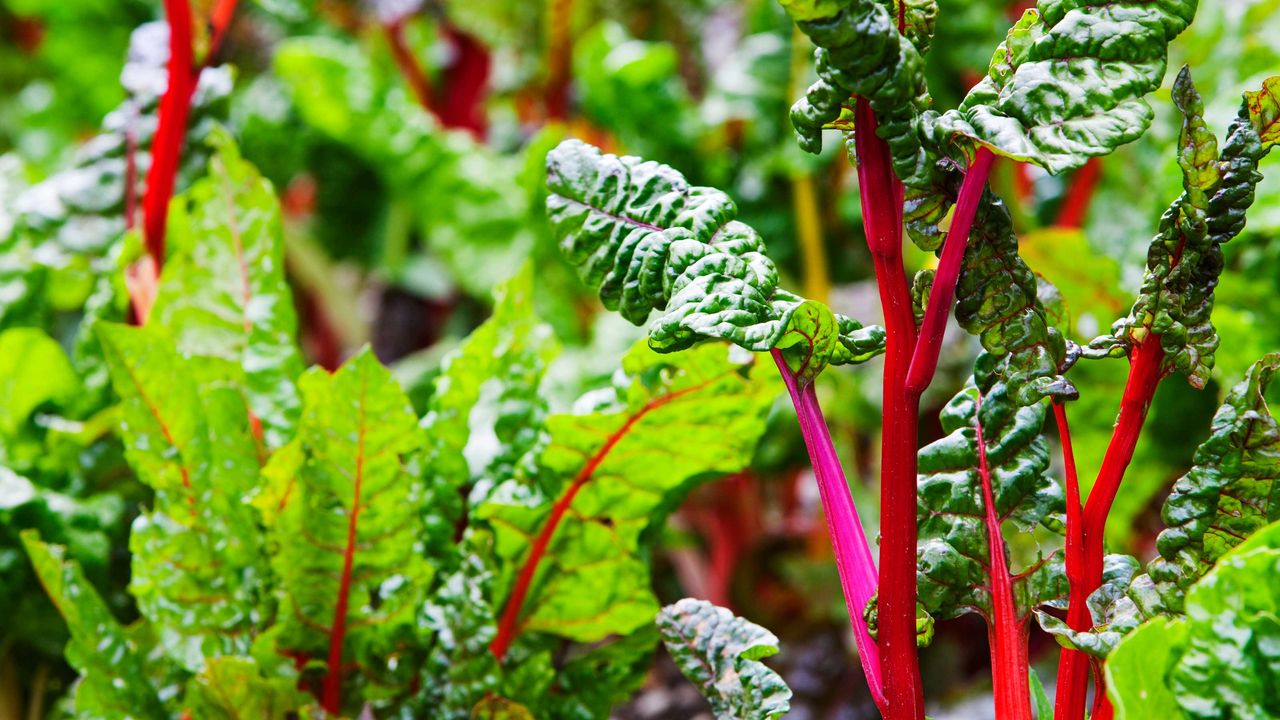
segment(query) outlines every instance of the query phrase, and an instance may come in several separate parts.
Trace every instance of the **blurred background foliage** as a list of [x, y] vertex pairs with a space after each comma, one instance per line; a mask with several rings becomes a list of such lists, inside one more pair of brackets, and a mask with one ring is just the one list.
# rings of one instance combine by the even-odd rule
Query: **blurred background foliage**
[[[486, 317], [493, 287], [532, 257], [538, 276], [537, 312], [553, 326], [567, 350], [550, 372], [547, 392], [562, 406], [611, 372], [639, 331], [606, 314], [560, 258], [543, 219], [543, 155], [567, 135], [674, 165], [692, 181], [728, 191], [797, 290], [864, 321], [876, 322], [878, 307], [857, 209], [857, 178], [837, 142], [818, 157], [802, 154], [793, 139], [787, 110], [813, 78], [811, 50], [774, 0], [375, 0], [244, 0], [219, 56], [227, 82], [208, 81], [188, 138], [187, 163], [200, 162], [200, 113], [222, 120], [282, 197], [286, 215], [287, 267], [303, 326], [301, 341], [309, 360], [331, 368], [366, 341], [395, 372], [422, 411], [440, 356]], [[122, 75], [134, 28], [163, 16], [156, 0], [0, 0], [0, 552], [0, 719], [21, 717], [28, 697], [56, 697], [73, 675], [60, 658], [65, 631], [35, 583], [16, 535], [33, 526], [48, 540], [65, 544], [124, 620], [134, 616], [127, 594], [127, 527], [147, 495], [124, 465], [101, 375], [78, 330], [87, 316], [122, 316], [120, 218], [122, 112], [146, 113], [159, 94], [142, 56]], [[655, 581], [663, 599], [704, 596], [776, 631], [783, 641], [781, 666], [796, 695], [796, 717], [842, 717], [829, 708], [872, 708], [864, 692], [843, 626], [841, 599], [798, 432], [777, 416], [751, 470], [701, 489], [668, 525]], [[1087, 342], [1127, 310], [1141, 277], [1145, 249], [1163, 208], [1180, 191], [1175, 163], [1176, 117], [1166, 89], [1152, 100], [1158, 119], [1146, 137], [1072, 175], [1055, 177], [1001, 163], [992, 181], [1013, 208], [1026, 261], [1058, 287], [1073, 339]], [[1115, 548], [1150, 557], [1163, 493], [1186, 468], [1223, 393], [1258, 356], [1280, 346], [1280, 177], [1264, 180], [1246, 232], [1229, 246], [1214, 319], [1223, 340], [1213, 383], [1201, 393], [1180, 382], [1165, 382], [1108, 529]], [[1225, 127], [1247, 89], [1280, 68], [1280, 0], [1202, 2], [1195, 24], [1173, 44], [1170, 66], [1192, 65], [1211, 127]], [[951, 108], [978, 77], [1009, 24], [1028, 3], [1004, 0], [940, 0], [940, 20], [928, 66], [936, 106]], [[824, 374], [820, 390], [858, 502], [874, 518], [880, 369], [873, 364]], [[1083, 398], [1071, 407], [1076, 451], [1086, 480], [1100, 464], [1126, 373], [1121, 363], [1085, 363], [1072, 372]], [[946, 622], [923, 657], [929, 695], [960, 703], [986, 669], [979, 623]], [[940, 376], [926, 399], [921, 443], [940, 435], [935, 412], [957, 389], [979, 348], [959, 331], [949, 333]], [[619, 711], [630, 717], [686, 717], [702, 706], [661, 659], [644, 691], [661, 698]], [[934, 261], [909, 247], [908, 271]], [[208, 17], [213, 1], [196, 0], [196, 17]]]

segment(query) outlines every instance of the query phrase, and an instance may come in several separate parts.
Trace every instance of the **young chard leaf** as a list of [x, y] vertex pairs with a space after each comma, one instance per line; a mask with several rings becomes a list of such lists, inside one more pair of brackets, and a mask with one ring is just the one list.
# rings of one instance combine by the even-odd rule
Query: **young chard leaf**
[[336, 714], [343, 706], [342, 693], [350, 668], [359, 667], [361, 679], [377, 682], [366, 687], [365, 699], [399, 691], [410, 679], [414, 662], [401, 643], [415, 633], [415, 616], [433, 571], [423, 553], [423, 522], [419, 509], [423, 492], [420, 480], [406, 471], [405, 458], [420, 451], [424, 440], [408, 398], [367, 347], [332, 374], [315, 367], [301, 377], [302, 414], [293, 453], [277, 454], [267, 468], [286, 462], [292, 484], [279, 494], [283, 507], [270, 530], [281, 549], [271, 559], [282, 589], [278, 646], [292, 656], [327, 660], [322, 703], [327, 712]]
[[197, 182], [175, 203], [169, 217], [168, 252], [158, 295], [147, 325], [165, 327], [181, 355], [202, 360], [192, 364], [197, 383], [224, 383], [243, 388], [249, 407], [262, 425], [267, 447], [280, 447], [291, 434], [299, 410], [295, 381], [303, 366], [296, 342], [297, 324], [293, 300], [284, 272], [284, 257], [279, 202], [272, 187], [250, 164], [242, 159], [230, 135], [220, 128], [210, 134], [211, 155], [208, 175]]
[[1081, 166], [1090, 157], [1105, 154], [1139, 137], [1149, 126], [1154, 114], [1143, 97], [1160, 86], [1167, 66], [1167, 45], [1191, 23], [1198, 0], [1173, 0], [1156, 3], [1133, 0], [1098, 4], [1079, 0], [1041, 0], [1035, 10], [1027, 10], [994, 54], [986, 77], [976, 85], [956, 110], [925, 118], [924, 132], [942, 148], [958, 137], [1017, 160], [1034, 163], [1055, 174]]
[[777, 388], [759, 376], [768, 370], [765, 364], [729, 359], [729, 347], [710, 343], [678, 355], [664, 356], [639, 345], [625, 357], [612, 402], [589, 414], [552, 416], [546, 423], [552, 440], [541, 456], [541, 488], [513, 479], [499, 486], [474, 515], [493, 528], [496, 553], [502, 564], [503, 613], [492, 651], [501, 659], [521, 632], [543, 632], [592, 643], [613, 634], [626, 634], [650, 621], [658, 607], [649, 586], [649, 571], [641, 553], [641, 536], [661, 510], [694, 479], [740, 470], [749, 460], [763, 428], [764, 415]]
[[778, 718], [790, 710], [791, 690], [779, 675], [760, 661], [779, 652], [779, 641], [771, 632], [706, 601], [686, 598], [661, 610], [656, 619], [665, 645], [681, 671], [703, 692], [718, 720], [749, 720]]
[[[547, 155], [548, 215], [565, 252], [586, 283], [598, 288], [603, 304], [637, 325], [643, 323], [654, 309], [662, 312], [650, 331], [650, 346], [661, 353], [681, 350], [706, 339], [725, 339], [752, 351], [765, 351], [781, 346], [799, 307], [807, 325], [826, 310], [778, 287], [778, 270], [763, 253], [764, 243], [754, 229], [734, 219], [738, 210], [728, 196], [713, 188], [689, 186], [682, 175], [670, 167], [636, 158], [611, 156], [577, 140], [567, 140]], [[837, 342], [823, 342], [808, 367], [865, 361], [883, 351], [884, 331], [877, 326], [864, 327], [850, 318], [835, 314], [833, 326], [838, 329]]]
[[1152, 333], [1157, 334], [1164, 353], [1164, 369], [1184, 373], [1194, 387], [1204, 387], [1212, 369], [1219, 339], [1211, 321], [1215, 289], [1224, 266], [1221, 246], [1244, 230], [1245, 213], [1254, 201], [1255, 190], [1262, 177], [1256, 168], [1275, 144], [1276, 99], [1272, 91], [1280, 82], [1280, 77], [1268, 79], [1259, 93], [1247, 93], [1239, 113], [1230, 125], [1220, 154], [1215, 154], [1216, 140], [1202, 121], [1203, 103], [1185, 67], [1175, 82], [1174, 99], [1185, 118], [1179, 145], [1179, 164], [1182, 169], [1184, 193], [1165, 211], [1148, 253], [1147, 268], [1140, 294], [1129, 315], [1113, 324], [1112, 335], [1091, 342], [1089, 355], [1123, 354], [1127, 346], [1143, 342]]
[[66, 560], [64, 548], [43, 543], [35, 531], [22, 532], [22, 541], [43, 587], [66, 622], [71, 638], [66, 649], [66, 659], [81, 675], [75, 694], [76, 717], [95, 718], [120, 718], [124, 720], [159, 720], [168, 717], [155, 688], [148, 679], [145, 653], [114, 618], [98, 593], [85, 579], [78, 563]]
[[140, 479], [155, 491], [154, 508], [136, 519], [130, 538], [133, 565], [130, 589], [143, 615], [160, 628], [161, 648], [190, 671], [199, 671], [209, 657], [247, 653], [261, 615], [266, 567], [255, 513], [242, 499], [256, 487], [259, 462], [243, 397], [233, 388], [197, 385], [191, 367], [196, 361], [183, 361], [159, 330], [98, 323], [97, 334], [116, 394], [121, 398], [121, 431], [127, 458]]
[[1245, 379], [1232, 388], [1213, 420], [1209, 438], [1196, 450], [1193, 468], [1176, 482], [1161, 511], [1167, 527], [1156, 540], [1163, 561], [1152, 564], [1152, 576], [1186, 586], [1265, 524], [1280, 519], [1280, 424], [1272, 415], [1263, 395], [1280, 366], [1280, 353], [1273, 353], [1254, 363]]

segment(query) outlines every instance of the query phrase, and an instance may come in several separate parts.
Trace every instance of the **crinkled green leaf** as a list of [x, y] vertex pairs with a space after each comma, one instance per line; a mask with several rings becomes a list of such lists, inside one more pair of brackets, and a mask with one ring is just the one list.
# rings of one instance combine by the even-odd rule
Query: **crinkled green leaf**
[[[989, 538], [978, 442], [979, 431], [983, 438], [996, 520], [1002, 526], [1010, 522], [1019, 532], [1030, 533], [1039, 525], [1055, 526], [1063, 509], [1062, 489], [1045, 474], [1049, 466], [1048, 449], [1041, 434], [1046, 412], [1043, 401], [1021, 406], [999, 377], [998, 361], [990, 355], [979, 358], [974, 376], [943, 410], [939, 418], [947, 435], [919, 450], [918, 513], [919, 528], [918, 575], [920, 601], [929, 614], [945, 619], [973, 611], [992, 619], [992, 542], [1000, 543], [997, 551], [1008, 554], [1003, 538]], [[1059, 601], [1068, 592], [1060, 556], [1040, 557], [1024, 571], [1011, 568], [1016, 613], [1023, 618], [1039, 605]]]
[[457, 569], [444, 577], [426, 604], [423, 619], [425, 626], [434, 633], [434, 644], [426, 666], [427, 675], [433, 680], [426, 685], [427, 702], [433, 716], [444, 720], [464, 720], [469, 717], [471, 709], [488, 694], [500, 691], [502, 669], [488, 648], [496, 633], [496, 615], [492, 604], [493, 570], [488, 566], [491, 547], [471, 544]]
[[[649, 622], [657, 611], [640, 537], [660, 513], [695, 480], [736, 471], [747, 464], [763, 428], [764, 415], [777, 391], [763, 363], [728, 357], [730, 348], [716, 342], [676, 355], [660, 355], [639, 345], [623, 360], [623, 371], [608, 398], [596, 394], [595, 413], [551, 416], [546, 423], [552, 440], [540, 459], [544, 478], [536, 485], [513, 479], [499, 486], [474, 515], [493, 528], [496, 554], [503, 566], [500, 596], [506, 613], [517, 612], [519, 631], [548, 633], [590, 643], [612, 634], [626, 634]], [[528, 593], [515, 611], [510, 604], [514, 577], [533, 568]], [[531, 557], [529, 547], [540, 538], [547, 544], [544, 556]]]
[[1153, 708], [1163, 710], [1167, 717], [1180, 716], [1197, 720], [1228, 718], [1270, 718], [1280, 715], [1280, 696], [1274, 691], [1280, 678], [1280, 523], [1272, 523], [1219, 559], [1216, 566], [1187, 591], [1185, 620], [1171, 621], [1159, 618], [1130, 634], [1113, 652], [1106, 666], [1108, 690], [1118, 710], [1124, 707], [1123, 717], [1148, 717]]
[[1280, 426], [1271, 413], [1264, 396], [1275, 373], [1280, 369], [1280, 354], [1269, 354], [1253, 365], [1245, 379], [1231, 389], [1213, 421], [1209, 438], [1197, 448], [1192, 469], [1176, 482], [1161, 511], [1168, 529], [1162, 531], [1156, 543], [1164, 562], [1153, 565], [1152, 574], [1185, 586], [1208, 570], [1218, 559], [1268, 523], [1280, 519], [1280, 433]]
[[182, 708], [193, 718], [204, 720], [237, 720], [244, 718], [267, 720], [284, 720], [295, 717], [301, 706], [307, 704], [308, 697], [298, 690], [296, 678], [264, 678], [259, 667], [252, 659], [240, 657], [225, 657], [210, 661], [202, 672], [188, 682]]
[[980, 202], [962, 264], [957, 289], [956, 319], [966, 331], [977, 336], [984, 349], [993, 355], [1010, 357], [1003, 371], [1018, 403], [1027, 404], [1044, 397], [1073, 398], [1078, 395], [1074, 385], [1061, 374], [1067, 361], [1066, 340], [1057, 329], [1050, 326], [1039, 296], [1039, 283], [1035, 275], [1018, 254], [1018, 238], [1013, 228], [1010, 214], [1004, 203], [988, 190]]
[[925, 64], [921, 47], [927, 50], [929, 3], [912, 2], [910, 16], [913, 21], [904, 35], [898, 31], [898, 19], [893, 4], [874, 0], [780, 0], [796, 24], [815, 43], [818, 80], [792, 108], [791, 117], [802, 149], [816, 153], [822, 149], [822, 128], [837, 120], [854, 95], [868, 98], [878, 120], [877, 134], [887, 141], [897, 174], [909, 185], [920, 183], [932, 171], [930, 156], [925, 152], [916, 126], [918, 113], [930, 104], [924, 74]]
[[280, 547], [271, 562], [280, 579], [279, 644], [284, 652], [324, 661], [337, 652], [343, 666], [327, 670], [345, 675], [348, 685], [363, 679], [366, 700], [399, 690], [412, 676], [416, 616], [433, 571], [423, 553], [422, 481], [405, 470], [406, 457], [420, 451], [424, 440], [406, 395], [367, 347], [332, 374], [314, 367], [301, 378], [302, 414], [295, 440], [303, 457], [271, 533]]
[[159, 628], [162, 649], [189, 670], [200, 671], [207, 658], [246, 652], [261, 621], [266, 567], [256, 517], [244, 500], [257, 484], [259, 459], [250, 431], [249, 412], [240, 393], [232, 388], [197, 385], [190, 361], [181, 359], [163, 334], [154, 329], [99, 323], [97, 333], [116, 393], [121, 399], [121, 432], [129, 462], [141, 480], [155, 491], [154, 507], [137, 518], [130, 539], [133, 562], [130, 590], [143, 614]]
[[75, 695], [76, 718], [159, 720], [168, 717], [154, 687], [148, 679], [145, 651], [137, 646], [112, 615], [100, 596], [85, 579], [78, 563], [66, 560], [64, 548], [43, 543], [35, 531], [24, 531], [22, 540], [42, 585], [65, 620], [71, 635], [66, 651], [67, 661], [82, 674]]
[[1204, 387], [1212, 368], [1219, 338], [1211, 320], [1215, 289], [1224, 266], [1221, 246], [1244, 229], [1246, 211], [1253, 203], [1256, 188], [1262, 177], [1256, 169], [1272, 146], [1261, 141], [1257, 128], [1267, 128], [1266, 113], [1274, 104], [1247, 98], [1231, 125], [1216, 162], [1209, 157], [1215, 144], [1202, 120], [1202, 103], [1185, 68], [1176, 81], [1174, 97], [1185, 118], [1179, 145], [1179, 165], [1183, 168], [1183, 193], [1164, 213], [1148, 253], [1146, 273], [1140, 293], [1129, 315], [1113, 324], [1111, 336], [1099, 338], [1089, 345], [1093, 356], [1121, 354], [1126, 346], [1143, 341], [1151, 332], [1159, 335], [1167, 367], [1186, 375], [1193, 386]]
[[10, 435], [42, 404], [52, 401], [65, 401], [75, 394], [79, 387], [79, 381], [63, 348], [39, 328], [12, 328], [0, 332], [0, 431]]
[[528, 255], [532, 239], [527, 226], [528, 198], [514, 182], [519, 173], [518, 159], [500, 155], [461, 132], [440, 130], [432, 118], [393, 80], [378, 71], [368, 57], [355, 46], [331, 38], [307, 37], [285, 40], [275, 51], [274, 66], [305, 122], [350, 149], [377, 170], [392, 189], [410, 207], [417, 228], [432, 250], [447, 263], [462, 288], [482, 297], [488, 296], [494, 285], [512, 275]]
[[[681, 174], [670, 167], [632, 157], [608, 155], [578, 140], [567, 140], [548, 155], [548, 214], [565, 253], [589, 285], [598, 288], [603, 304], [637, 325], [643, 323], [654, 309], [662, 312], [650, 331], [650, 346], [662, 353], [683, 349], [705, 339], [726, 339], [750, 350], [763, 351], [782, 346], [798, 308], [806, 307], [801, 324], [811, 324], [821, 309], [778, 287], [778, 273], [756, 231], [735, 219], [737, 208], [727, 195], [713, 188], [689, 186]], [[883, 351], [884, 331], [877, 326], [864, 327], [850, 318], [834, 315], [839, 331], [838, 342], [822, 342], [823, 351], [810, 360], [811, 367], [863, 361]]]
[[1063, 647], [1082, 651], [1099, 658], [1106, 658], [1121, 640], [1141, 624], [1161, 615], [1177, 614], [1182, 610], [1181, 591], [1175, 587], [1156, 583], [1148, 574], [1137, 574], [1139, 563], [1135, 558], [1125, 555], [1108, 555], [1104, 560], [1103, 584], [1086, 599], [1094, 627], [1085, 631], [1074, 631], [1061, 619], [1040, 610], [1036, 610], [1036, 617], [1043, 629], [1054, 636]]
[[1244, 92], [1246, 109], [1254, 132], [1258, 135], [1264, 152], [1268, 152], [1275, 144], [1280, 143], [1280, 76], [1275, 76], [1265, 79], [1259, 91]]
[[1081, 166], [1090, 157], [1105, 154], [1143, 134], [1154, 116], [1143, 97], [1160, 86], [1167, 66], [1167, 45], [1193, 20], [1198, 0], [1091, 2], [1084, 0], [1041, 0], [1036, 10], [1027, 10], [994, 53], [986, 77], [973, 88], [958, 108], [927, 119], [924, 132], [942, 145], [959, 136], [1017, 160], [1035, 163], [1055, 174]]
[[754, 720], [780, 717], [790, 710], [791, 690], [779, 675], [759, 661], [779, 652], [779, 641], [771, 632], [706, 601], [686, 598], [664, 608], [657, 616], [657, 624], [662, 633], [664, 643], [679, 668], [703, 692], [718, 720]]
[[242, 388], [250, 408], [261, 422], [268, 447], [281, 446], [290, 435], [298, 413], [296, 379], [303, 369], [296, 342], [297, 324], [292, 295], [286, 282], [279, 202], [271, 186], [252, 165], [242, 159], [230, 135], [220, 129], [210, 135], [209, 175], [193, 185], [173, 206], [168, 222], [169, 252], [149, 324], [167, 329], [181, 355], [203, 360], [193, 365], [198, 383], [225, 383]]
[[927, 55], [932, 43], [939, 10], [937, 0], [896, 0], [896, 4], [904, 22], [903, 33], [912, 43], [921, 55]]

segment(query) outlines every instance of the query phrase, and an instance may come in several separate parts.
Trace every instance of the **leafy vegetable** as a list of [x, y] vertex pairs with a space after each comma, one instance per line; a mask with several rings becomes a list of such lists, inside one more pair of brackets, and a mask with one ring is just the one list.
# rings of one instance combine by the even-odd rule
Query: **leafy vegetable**
[[717, 718], [741, 719], [782, 717], [790, 708], [791, 692], [781, 677], [759, 661], [777, 653], [779, 643], [773, 633], [708, 602], [687, 598], [662, 609], [657, 618], [664, 642], [684, 674], [700, 687], [710, 702]]

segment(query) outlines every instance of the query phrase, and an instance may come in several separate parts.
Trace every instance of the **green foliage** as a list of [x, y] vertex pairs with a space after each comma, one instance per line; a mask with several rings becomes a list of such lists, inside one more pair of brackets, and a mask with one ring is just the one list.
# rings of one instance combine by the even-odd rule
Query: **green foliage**
[[1103, 584], [1088, 597], [1087, 604], [1094, 627], [1085, 631], [1072, 630], [1064, 621], [1040, 610], [1036, 610], [1036, 617], [1043, 629], [1054, 636], [1063, 647], [1082, 651], [1098, 658], [1106, 659], [1117, 644], [1141, 624], [1156, 617], [1178, 612], [1182, 604], [1178, 588], [1154, 582], [1148, 574], [1136, 574], [1140, 564], [1134, 557], [1123, 555], [1109, 555], [1104, 560]]
[[663, 311], [650, 330], [650, 346], [661, 353], [682, 350], [704, 339], [726, 339], [754, 352], [798, 346], [796, 338], [819, 330], [823, 335], [803, 344], [794, 367], [812, 368], [865, 361], [883, 351], [883, 330], [876, 326], [865, 326], [779, 288], [777, 269], [764, 253], [763, 240], [752, 228], [734, 219], [737, 208], [725, 194], [712, 188], [690, 187], [679, 173], [667, 166], [630, 157], [606, 155], [580, 141], [569, 140], [548, 155], [548, 214], [565, 252], [588, 284], [598, 288], [604, 305], [635, 324], [642, 324], [653, 310]]
[[1276, 482], [1280, 475], [1280, 429], [1268, 406], [1264, 395], [1280, 363], [1280, 354], [1271, 354], [1256, 362], [1241, 382], [1232, 388], [1214, 418], [1210, 436], [1196, 451], [1193, 469], [1176, 482], [1161, 512], [1168, 529], [1161, 533], [1156, 544], [1164, 561], [1152, 565], [1153, 576], [1187, 585], [1261, 527], [1280, 518], [1280, 498]]
[[995, 52], [985, 78], [971, 90], [957, 109], [926, 119], [925, 133], [942, 146], [959, 136], [1019, 161], [1035, 163], [1054, 174], [1080, 166], [1091, 156], [1103, 155], [1143, 134], [1154, 116], [1143, 97], [1160, 86], [1166, 69], [1168, 44], [1192, 22], [1198, 0], [1174, 0], [1166, 3], [1124, 2], [1096, 5], [1076, 0], [1040, 0], [1036, 10], [1027, 10]]
[[86, 580], [77, 562], [65, 560], [65, 548], [44, 544], [35, 531], [26, 531], [21, 538], [41, 583], [66, 621], [71, 637], [66, 652], [67, 659], [81, 674], [75, 701], [77, 716], [87, 718], [161, 719], [166, 716], [156, 689], [147, 679], [147, 650], [118, 623], [93, 587]]
[[[991, 585], [1002, 580], [992, 579], [991, 544], [997, 544], [996, 552], [1007, 553], [1003, 537], [989, 537], [978, 439], [981, 435], [998, 525], [1009, 523], [1021, 533], [1032, 533], [1040, 526], [1060, 528], [1063, 500], [1061, 488], [1045, 475], [1049, 464], [1048, 449], [1041, 434], [1046, 412], [1044, 403], [1018, 405], [1008, 386], [999, 380], [999, 361], [990, 355], [980, 358], [973, 378], [945, 407], [939, 417], [947, 436], [922, 448], [919, 454], [919, 487], [917, 519], [919, 524], [918, 577], [920, 602], [929, 614], [944, 619], [975, 611], [990, 620], [993, 616]], [[1060, 556], [1040, 557], [1011, 579], [1018, 617], [1025, 617], [1036, 607], [1064, 599], [1067, 587]]]
[[260, 424], [268, 447], [282, 445], [297, 421], [298, 401], [293, 381], [303, 369], [295, 338], [297, 327], [293, 298], [284, 276], [284, 258], [279, 203], [271, 186], [241, 157], [230, 137], [221, 129], [210, 134], [211, 155], [207, 174], [176, 201], [169, 217], [168, 241], [170, 248], [150, 322], [166, 327], [180, 355], [194, 359], [195, 383], [243, 386], [247, 404]]
[[1184, 117], [1177, 158], [1183, 173], [1183, 193], [1165, 212], [1148, 254], [1146, 275], [1138, 298], [1128, 316], [1117, 321], [1110, 336], [1097, 339], [1090, 346], [1093, 355], [1121, 353], [1126, 345], [1142, 341], [1151, 333], [1158, 334], [1169, 367], [1186, 375], [1193, 387], [1204, 387], [1213, 366], [1218, 337], [1211, 320], [1215, 290], [1223, 267], [1222, 245], [1237, 236], [1244, 228], [1246, 210], [1253, 204], [1256, 186], [1262, 178], [1256, 169], [1273, 145], [1260, 139], [1274, 121], [1275, 103], [1265, 91], [1246, 99], [1231, 126], [1220, 154], [1216, 151], [1216, 141], [1203, 121], [1203, 102], [1192, 84], [1189, 71], [1182, 70], [1175, 85], [1175, 99]]
[[326, 671], [344, 677], [350, 664], [361, 670], [351, 681], [377, 682], [364, 688], [368, 698], [400, 691], [409, 682], [414, 650], [402, 649], [415, 634], [415, 615], [432, 578], [432, 566], [423, 555], [422, 482], [407, 471], [405, 461], [423, 448], [423, 437], [405, 394], [367, 348], [333, 374], [317, 368], [307, 372], [298, 380], [303, 410], [291, 452], [274, 455], [267, 473], [290, 484], [278, 496], [278, 514], [269, 531], [278, 548], [271, 565], [280, 579], [280, 622], [276, 642], [283, 651], [343, 664]]
[[500, 587], [506, 587], [504, 613], [517, 612], [520, 631], [548, 633], [590, 643], [614, 634], [627, 634], [649, 622], [657, 611], [640, 538], [656, 519], [696, 479], [737, 471], [746, 465], [764, 428], [764, 415], [777, 393], [776, 384], [759, 377], [766, 365], [731, 355], [723, 344], [715, 343], [667, 357], [638, 345], [623, 361], [623, 373], [609, 393], [596, 396], [592, 412], [547, 418], [550, 441], [539, 457], [541, 475], [534, 484], [514, 479], [497, 486], [474, 515], [494, 530], [494, 551], [502, 564]]
[[780, 676], [759, 661], [778, 652], [779, 641], [771, 632], [708, 602], [687, 598], [662, 609], [657, 618], [664, 643], [683, 673], [698, 686], [709, 701], [717, 718], [723, 720], [767, 719], [780, 717], [790, 710], [791, 691]]
[[404, 203], [428, 248], [446, 262], [460, 286], [478, 295], [486, 296], [497, 283], [513, 274], [528, 253], [532, 239], [524, 228], [529, 199], [513, 189], [509, 180], [518, 174], [518, 163], [511, 157], [501, 156], [461, 132], [440, 130], [430, 115], [416, 105], [408, 93], [375, 67], [369, 57], [352, 45], [329, 38], [290, 38], [275, 51], [275, 68], [305, 123], [348, 148], [369, 164]]
[[1221, 558], [1215, 567], [1187, 591], [1185, 620], [1156, 620], [1137, 629], [1117, 647], [1106, 665], [1109, 693], [1117, 708], [1117, 717], [1146, 717], [1153, 708], [1163, 709], [1168, 717], [1203, 719], [1229, 717], [1252, 718], [1274, 717], [1280, 710], [1274, 690], [1276, 663], [1274, 648], [1280, 637], [1276, 616], [1280, 608], [1280, 524], [1271, 524]]

